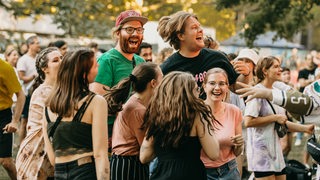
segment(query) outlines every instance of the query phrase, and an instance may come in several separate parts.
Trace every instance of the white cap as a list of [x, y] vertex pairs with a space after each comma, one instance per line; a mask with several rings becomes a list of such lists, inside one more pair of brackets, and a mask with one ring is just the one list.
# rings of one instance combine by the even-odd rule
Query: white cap
[[242, 49], [239, 53], [239, 54], [235, 59], [235, 61], [240, 59], [245, 58], [252, 60], [255, 65], [256, 65], [260, 58], [259, 56], [254, 50], [250, 49]]

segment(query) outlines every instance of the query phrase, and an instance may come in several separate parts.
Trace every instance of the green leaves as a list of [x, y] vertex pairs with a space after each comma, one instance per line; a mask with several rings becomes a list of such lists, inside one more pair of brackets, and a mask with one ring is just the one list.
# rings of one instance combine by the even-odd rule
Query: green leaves
[[[241, 25], [243, 29], [243, 36], [246, 40], [247, 45], [252, 48], [253, 43], [257, 36], [271, 30], [277, 32], [277, 36], [273, 38], [282, 37], [280, 38], [292, 39], [295, 34], [299, 32], [313, 19], [313, 15], [311, 10], [314, 5], [319, 5], [319, 0], [308, 1], [300, 0], [241, 0], [241, 2], [237, 1], [227, 1], [228, 3], [220, 1], [217, 1], [217, 7], [228, 8], [239, 9], [244, 12], [245, 18], [241, 20]], [[250, 8], [243, 8], [245, 7], [252, 7]]]

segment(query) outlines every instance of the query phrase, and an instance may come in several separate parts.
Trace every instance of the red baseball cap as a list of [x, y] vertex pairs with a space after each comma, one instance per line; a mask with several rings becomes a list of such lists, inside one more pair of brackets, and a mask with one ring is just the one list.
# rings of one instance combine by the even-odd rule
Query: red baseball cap
[[126, 10], [128, 11], [121, 12], [119, 16], [117, 17], [115, 27], [119, 27], [118, 26], [125, 23], [129, 21], [140, 21], [143, 25], [149, 20], [145, 17], [141, 16], [141, 14], [133, 10]]

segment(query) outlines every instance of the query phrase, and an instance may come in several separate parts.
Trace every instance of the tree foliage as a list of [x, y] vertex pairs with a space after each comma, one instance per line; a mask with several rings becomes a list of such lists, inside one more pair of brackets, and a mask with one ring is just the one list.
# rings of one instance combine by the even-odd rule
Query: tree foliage
[[18, 17], [23, 16], [31, 16], [36, 18], [44, 14], [51, 15], [55, 23], [67, 33], [65, 34], [74, 37], [80, 36], [99, 37], [103, 38], [110, 37], [110, 30], [113, 26], [117, 15], [122, 11], [128, 9], [132, 9], [139, 10], [145, 16], [149, 18], [149, 20], [156, 21], [160, 19], [163, 16], [169, 15], [181, 10], [189, 11], [197, 14], [202, 25], [216, 28], [217, 32], [217, 36], [220, 40], [226, 38], [233, 34], [235, 29], [234, 18], [235, 14], [229, 10], [224, 10], [219, 12], [215, 9], [215, 5], [204, 0], [148, 0], [144, 0], [142, 6], [138, 4], [136, 0], [55, 0], [0, 0], [0, 6], [4, 7], [8, 10], [13, 11], [14, 15]]
[[[248, 46], [252, 46], [254, 41], [258, 35], [262, 34], [267, 31], [271, 30], [278, 32], [275, 38], [282, 37], [280, 38], [292, 39], [294, 35], [304, 29], [307, 24], [312, 20], [314, 16], [314, 12], [311, 11], [313, 7], [320, 4], [320, 0], [217, 0], [217, 8], [221, 10], [224, 9], [232, 9], [237, 10], [241, 9], [245, 13], [245, 17], [242, 21], [241, 25], [243, 29], [243, 33], [242, 34], [246, 40]], [[251, 7], [249, 8], [242, 8], [243, 7]]]

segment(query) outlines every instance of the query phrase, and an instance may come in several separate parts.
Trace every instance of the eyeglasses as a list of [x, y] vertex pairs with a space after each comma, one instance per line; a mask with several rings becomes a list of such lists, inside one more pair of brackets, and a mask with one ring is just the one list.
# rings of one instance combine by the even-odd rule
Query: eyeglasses
[[228, 83], [223, 81], [217, 82], [212, 81], [208, 82], [208, 84], [215, 87], [215, 86], [219, 85], [219, 87], [222, 87], [228, 85]]
[[129, 34], [133, 34], [135, 30], [137, 33], [138, 34], [142, 34], [144, 32], [144, 28], [142, 27], [135, 28], [133, 27], [125, 27], [127, 28], [122, 28], [120, 29], [125, 29], [125, 31]]

